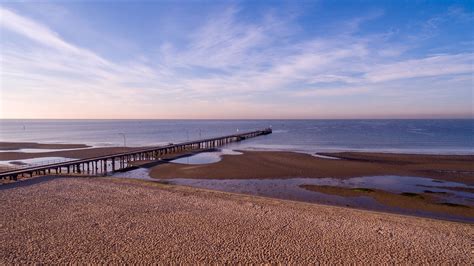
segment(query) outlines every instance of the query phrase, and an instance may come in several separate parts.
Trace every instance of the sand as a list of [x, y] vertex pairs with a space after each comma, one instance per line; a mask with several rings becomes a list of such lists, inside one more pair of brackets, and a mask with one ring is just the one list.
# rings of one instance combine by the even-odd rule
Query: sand
[[26, 153], [22, 152], [0, 152], [0, 160], [18, 160], [34, 158], [51, 157], [61, 157], [79, 159], [101, 156], [119, 153], [130, 151], [144, 148], [124, 147], [102, 147], [98, 148], [93, 148], [72, 150], [45, 152]]
[[302, 185], [303, 188], [313, 191], [320, 192], [326, 194], [348, 197], [357, 197], [364, 196], [373, 198], [378, 202], [387, 206], [416, 211], [421, 210], [441, 214], [445, 214], [459, 216], [472, 219], [474, 216], [474, 205], [462, 205], [444, 204], [444, 202], [437, 197], [438, 193], [422, 193], [418, 194], [412, 193], [400, 193], [400, 194], [388, 192], [383, 190], [360, 188], [347, 188], [331, 186]]
[[21, 263], [172, 263], [282, 263], [305, 264], [318, 262], [325, 263], [337, 263], [384, 264], [389, 263], [472, 264], [471, 243], [474, 230], [472, 225], [350, 209], [269, 199], [218, 192], [122, 180], [66, 178], [42, 181], [36, 179], [35, 184], [0, 190], [0, 264]]
[[[237, 178], [241, 179], [256, 178], [327, 177], [344, 178], [373, 175], [398, 175], [428, 177], [474, 185], [474, 155], [421, 155], [374, 153], [325, 153], [324, 155], [339, 157], [339, 160], [324, 159], [301, 153], [289, 152], [279, 152], [245, 151], [243, 155], [224, 155], [222, 161], [205, 165], [161, 164], [152, 170], [151, 175], [157, 178], [205, 178], [230, 179]], [[143, 149], [143, 147], [103, 147], [101, 148], [94, 148], [59, 151], [37, 153], [11, 152], [0, 152], [0, 160], [17, 160], [46, 157], [63, 157], [80, 159], [130, 151], [137, 149]], [[2, 145], [19, 148], [24, 148], [33, 143], [0, 143]], [[39, 144], [34, 145], [82, 145], [80, 144]], [[53, 146], [44, 146], [50, 148]]]
[[0, 172], [4, 172], [13, 170], [17, 169], [15, 167], [8, 165], [6, 165], [0, 164]]
[[44, 144], [33, 142], [0, 142], [0, 150], [8, 150], [29, 149], [68, 149], [85, 148], [90, 147], [90, 146], [82, 144]]
[[[39, 152], [31, 153], [10, 151], [8, 152], [0, 152], [0, 160], [20, 160], [33, 158], [54, 157], [62, 157], [78, 159], [82, 159], [113, 154], [132, 151], [135, 150], [142, 150], [148, 147], [98, 147], [96, 148], [79, 149], [71, 150], [59, 151]], [[188, 153], [194, 153], [204, 151], [210, 151], [213, 149], [203, 149], [199, 150], [195, 150], [188, 152], [183, 152], [170, 154], [162, 156], [162, 158], [172, 158], [181, 156]], [[138, 162], [135, 164], [141, 164], [145, 162]], [[50, 145], [48, 144], [40, 144], [43, 145]], [[75, 143], [70, 145], [76, 145]]]
[[244, 155], [224, 155], [221, 161], [216, 163], [200, 165], [191, 165], [170, 163], [154, 167], [151, 172], [151, 176], [157, 178], [202, 178], [225, 179], [283, 178], [304, 177], [319, 178], [323, 177], [344, 178], [363, 176], [390, 175], [396, 175], [426, 177], [474, 185], [474, 155], [466, 155], [462, 156], [390, 154], [362, 153], [335, 153], [325, 155], [341, 157], [341, 160], [326, 159], [320, 158], [307, 154], [290, 152], [244, 151]]

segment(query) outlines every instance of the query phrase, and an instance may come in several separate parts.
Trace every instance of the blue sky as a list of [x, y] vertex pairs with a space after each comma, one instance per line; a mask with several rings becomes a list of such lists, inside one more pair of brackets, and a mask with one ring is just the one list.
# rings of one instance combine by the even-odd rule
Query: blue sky
[[459, 118], [473, 117], [474, 1], [201, 1], [93, 2], [61, 1], [57, 2], [0, 2], [0, 92], [1, 100], [0, 117], [5, 118], [309, 118]]

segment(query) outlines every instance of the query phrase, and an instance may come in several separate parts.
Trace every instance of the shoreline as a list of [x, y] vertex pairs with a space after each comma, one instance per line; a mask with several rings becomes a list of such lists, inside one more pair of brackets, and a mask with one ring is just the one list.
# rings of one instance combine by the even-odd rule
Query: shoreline
[[109, 178], [61, 178], [26, 186], [3, 190], [0, 197], [4, 204], [0, 205], [2, 226], [9, 234], [0, 237], [5, 246], [0, 252], [0, 261], [4, 263], [51, 262], [58, 261], [74, 263], [134, 262], [169, 261], [185, 263], [234, 262], [258, 263], [283, 262], [303, 263], [340, 261], [356, 263], [438, 263], [447, 262], [465, 264], [470, 262], [469, 236], [474, 232], [472, 226], [468, 224], [393, 214], [243, 195], [133, 180]]
[[[278, 198], [341, 206], [349, 206], [360, 209], [369, 209], [382, 212], [411, 214], [417, 216], [428, 216], [443, 219], [471, 221], [474, 206], [467, 193], [462, 203], [458, 203], [453, 195], [455, 190], [474, 194], [474, 156], [418, 155], [366, 153], [327, 153], [323, 155], [338, 158], [334, 159], [320, 158], [306, 154], [286, 152], [258, 152], [241, 151], [243, 155], [223, 155], [221, 161], [213, 163], [196, 165], [171, 163], [151, 167], [150, 176], [157, 179], [177, 180], [177, 184], [181, 184], [212, 189]], [[419, 177], [429, 178], [431, 187], [426, 187], [419, 192], [412, 193], [410, 187], [400, 187], [397, 192], [389, 192], [389, 187], [373, 188], [374, 193], [361, 193], [352, 198], [340, 191], [351, 190], [341, 184], [333, 186], [341, 186], [336, 189], [323, 191], [324, 183], [316, 184], [309, 191], [323, 193], [309, 195], [300, 190], [295, 189], [295, 183], [302, 182], [301, 185], [307, 185], [318, 179], [334, 179], [333, 183], [339, 183], [347, 179], [373, 177], [374, 181], [366, 182], [395, 182], [415, 182], [423, 184]], [[437, 182], [459, 182], [453, 190], [443, 189], [450, 192], [437, 193], [432, 191], [443, 184]], [[344, 197], [344, 199], [332, 199], [331, 195]], [[295, 181], [299, 179], [308, 179], [308, 181]], [[394, 176], [391, 181], [385, 177]], [[405, 198], [404, 194], [414, 196]], [[212, 180], [222, 180], [220, 183]], [[450, 201], [454, 197], [454, 204]], [[366, 183], [367, 188], [372, 187]]]
[[[182, 192], [184, 193], [189, 192], [200, 194], [211, 193], [211, 194], [227, 196], [235, 198], [252, 199], [259, 201], [263, 201], [277, 203], [281, 201], [303, 206], [321, 206], [331, 208], [362, 212], [366, 212], [371, 214], [393, 216], [434, 221], [459, 224], [472, 225], [471, 222], [446, 219], [442, 219], [425, 216], [419, 216], [407, 213], [381, 211], [369, 209], [359, 208], [314, 202], [310, 202], [290, 199], [270, 197], [266, 196], [211, 189], [202, 187], [197, 187], [188, 185], [176, 184], [163, 180], [156, 180], [158, 179], [149, 180], [130, 177], [100, 176], [74, 175], [46, 175], [44, 176], [37, 176], [25, 179], [18, 182], [7, 183], [0, 186], [0, 191], [6, 191], [48, 182], [56, 180], [67, 180], [71, 179], [108, 181], [107, 182], [122, 184], [140, 185], [159, 188], [160, 190]], [[342, 195], [348, 192], [347, 188], [339, 187], [320, 186], [316, 189], [326, 190], [326, 187], [330, 190], [336, 189], [330, 192], [336, 195]], [[302, 185], [302, 189], [312, 190], [312, 185]], [[309, 186], [306, 188], [303, 186]]]
[[424, 177], [447, 181], [463, 183], [467, 185], [474, 185], [474, 155], [430, 155], [396, 154], [366, 153], [326, 153], [322, 155], [341, 158], [337, 160], [321, 158], [307, 154], [292, 152], [246, 151], [241, 151], [243, 155], [222, 155], [221, 161], [214, 163], [193, 165], [170, 163], [157, 166], [152, 168], [149, 176], [160, 179], [187, 178], [210, 179], [261, 179], [305, 177], [312, 178], [346, 178], [366, 176], [392, 175]]
[[[471, 226], [473, 223], [467, 221], [444, 219], [435, 218], [427, 216], [419, 216], [406, 213], [380, 211], [376, 210], [343, 206], [313, 202], [309, 202], [289, 199], [270, 197], [266, 196], [249, 194], [226, 191], [210, 189], [207, 188], [176, 184], [165, 182], [160, 182], [160, 180], [146, 180], [122, 177], [118, 178], [110, 176], [100, 178], [116, 183], [135, 183], [147, 186], [156, 186], [163, 190], [171, 191], [190, 192], [198, 194], [204, 194], [209, 193], [217, 195], [228, 196], [237, 199], [252, 199], [258, 201], [275, 203], [280, 206], [280, 202], [286, 202], [302, 206], [318, 206], [358, 212], [384, 216], [385, 215], [411, 219], [412, 218], [437, 222], [437, 221], [449, 223], [469, 225]], [[72, 178], [88, 178], [90, 177], [78, 176]], [[61, 178], [69, 178], [67, 177], [58, 177]], [[95, 178], [94, 176], [89, 178]]]
[[[47, 157], [58, 157], [66, 151], [76, 152], [73, 156], [81, 159], [88, 155], [88, 150], [95, 151], [99, 153], [109, 152], [113, 153], [117, 150], [128, 150], [139, 149], [156, 146], [157, 145], [135, 146], [95, 146], [87, 144], [61, 143], [20, 142], [4, 142], [0, 141], [0, 160], [18, 160], [14, 158], [25, 159]], [[435, 152], [415, 152], [415, 150], [408, 151], [403, 149], [362, 149], [358, 150], [338, 148], [309, 151], [294, 149], [282, 149], [245, 147], [243, 148], [232, 145], [226, 146], [228, 149], [252, 152], [288, 152], [315, 155], [354, 153], [359, 154], [373, 154], [388, 155], [392, 154], [401, 155], [430, 156], [474, 156], [474, 151], [468, 151], [446, 152], [442, 150], [438, 150]], [[23, 149], [35, 149], [39, 151], [29, 152], [17, 151]], [[56, 151], [51, 151], [39, 152], [43, 149], [48, 150], [58, 150]]]
[[[310, 154], [294, 152], [258, 151], [238, 151], [242, 154], [220, 154], [221, 161], [201, 164], [174, 163], [169, 160], [193, 154], [198, 154], [202, 151], [190, 151], [164, 156], [162, 161], [136, 161], [132, 165], [150, 169], [149, 176], [157, 180], [164, 179], [200, 179], [203, 187], [207, 180], [222, 180], [230, 184], [232, 180], [245, 180], [234, 187], [230, 185], [229, 189], [246, 194], [259, 194], [264, 193], [268, 197], [288, 199], [295, 199], [315, 203], [329, 202], [333, 205], [340, 206], [350, 206], [355, 208], [386, 212], [397, 212], [394, 208], [401, 208], [400, 212], [407, 213], [404, 204], [418, 203], [416, 210], [432, 212], [434, 216], [443, 219], [443, 215], [454, 215], [467, 218], [472, 212], [473, 205], [469, 198], [469, 194], [462, 195], [467, 202], [467, 208], [463, 209], [458, 206], [465, 203], [454, 200], [458, 205], [448, 205], [450, 197], [456, 197], [455, 191], [463, 191], [467, 193], [474, 193], [474, 155], [430, 155], [408, 154], [378, 153], [359, 153], [351, 152]], [[386, 202], [390, 199], [405, 203], [389, 209], [359, 200], [353, 202], [346, 200], [331, 200], [320, 195], [294, 196], [302, 192], [294, 191], [290, 183], [283, 180], [290, 180], [296, 178], [307, 178], [311, 180], [328, 179], [343, 180], [353, 178], [372, 177], [380, 179], [386, 176], [394, 176], [398, 180], [403, 176], [405, 181], [396, 182], [412, 182], [418, 177], [429, 178], [436, 180], [460, 183], [449, 192], [444, 192], [444, 197], [431, 191], [442, 185], [437, 183], [416, 183], [426, 185], [426, 189], [417, 192], [419, 197], [429, 198], [438, 197], [438, 202], [416, 202], [416, 198], [407, 199], [399, 196], [408, 190], [402, 189], [394, 194], [384, 193], [388, 188], [379, 187], [380, 192], [360, 194], [386, 206], [391, 206]], [[16, 153], [12, 152], [0, 153], [0, 157], [5, 156], [12, 156], [16, 158], [46, 156], [81, 158], [110, 154], [136, 149], [131, 147], [107, 147], [37, 153]], [[330, 195], [347, 195], [343, 188], [322, 191], [325, 184], [318, 181], [300, 183], [299, 185], [314, 185], [312, 191]], [[271, 190], [266, 189], [264, 184], [252, 183], [252, 180], [275, 180]], [[216, 182], [211, 182], [207, 187], [216, 190], [227, 191]], [[283, 193], [287, 196], [277, 196]], [[369, 182], [383, 182], [374, 180]]]
[[[235, 149], [243, 154], [235, 155], [223, 154], [220, 161], [214, 163], [189, 165], [169, 162], [162, 162], [151, 169], [150, 177], [165, 179], [177, 178], [222, 179], [254, 179], [307, 177], [312, 178], [347, 178], [363, 176], [392, 175], [416, 176], [463, 183], [469, 185], [474, 185], [474, 155], [444, 155], [368, 152], [309, 153], [298, 151], [274, 151], [240, 150]], [[65, 150], [41, 152], [18, 152], [12, 151], [0, 152], [0, 161], [19, 161], [27, 159], [38, 159], [50, 157], [60, 157], [78, 159], [107, 155], [141, 149], [145, 147], [96, 147], [70, 150], [66, 149], [78, 144], [60, 144]], [[55, 144], [27, 143], [10, 143], [0, 142], [7, 146], [21, 149], [33, 144], [38, 145], [59, 145]], [[167, 158], [178, 157], [183, 155], [199, 153], [201, 151], [191, 151], [183, 153], [166, 156]], [[0, 169], [16, 168], [8, 164], [0, 164]], [[134, 164], [140, 165], [141, 161]]]

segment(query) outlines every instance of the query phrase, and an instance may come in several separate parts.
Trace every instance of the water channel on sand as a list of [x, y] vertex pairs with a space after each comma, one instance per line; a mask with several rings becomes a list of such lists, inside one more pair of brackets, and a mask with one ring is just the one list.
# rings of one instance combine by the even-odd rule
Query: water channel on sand
[[[385, 205], [368, 196], [347, 197], [322, 193], [308, 190], [301, 187], [303, 185], [330, 186], [349, 188], [364, 188], [381, 190], [398, 194], [403, 193], [433, 193], [443, 202], [463, 205], [472, 207], [474, 203], [474, 193], [467, 191], [474, 187], [455, 182], [441, 181], [435, 179], [412, 176], [398, 176], [388, 175], [386, 176], [368, 176], [343, 179], [337, 178], [305, 178], [273, 179], [191, 179], [177, 178], [161, 180], [174, 184], [215, 190], [299, 201], [357, 208], [422, 216], [427, 217], [469, 222], [474, 222], [474, 217], [469, 218], [420, 210], [411, 210]], [[193, 164], [202, 164], [218, 162], [222, 154], [233, 154], [237, 155], [240, 153], [230, 150], [218, 150], [214, 152], [205, 152], [171, 161], [172, 163]], [[139, 168], [131, 171], [113, 174], [117, 177], [127, 177], [153, 181], [159, 181], [149, 176], [149, 169]]]

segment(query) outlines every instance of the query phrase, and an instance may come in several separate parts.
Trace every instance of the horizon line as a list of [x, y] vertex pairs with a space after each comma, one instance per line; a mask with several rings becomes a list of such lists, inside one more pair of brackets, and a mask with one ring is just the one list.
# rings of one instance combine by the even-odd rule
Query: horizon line
[[469, 117], [372, 117], [350, 118], [286, 118], [0, 118], [0, 120], [197, 120], [195, 121], [204, 120], [474, 120], [474, 115]]

